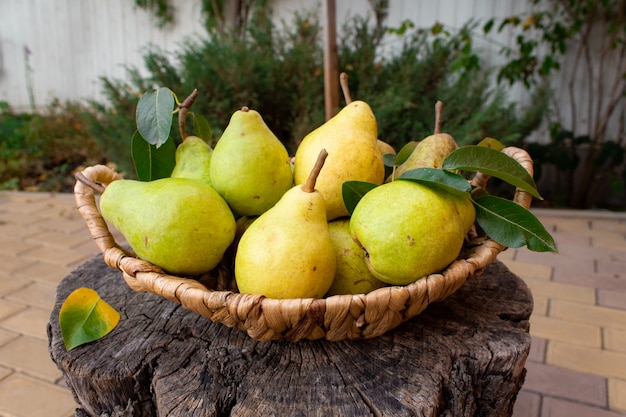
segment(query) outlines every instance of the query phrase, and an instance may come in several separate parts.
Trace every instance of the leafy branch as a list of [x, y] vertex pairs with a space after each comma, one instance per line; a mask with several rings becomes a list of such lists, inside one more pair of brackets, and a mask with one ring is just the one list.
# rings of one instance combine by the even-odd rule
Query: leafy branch
[[[623, 111], [626, 101], [626, 8], [622, 0], [553, 0], [547, 1], [529, 0], [536, 9], [529, 13], [505, 17], [498, 26], [493, 18], [482, 27], [486, 34], [497, 28], [498, 33], [507, 28], [517, 30], [516, 44], [512, 47], [503, 47], [501, 52], [510, 59], [499, 71], [497, 79], [511, 83], [521, 82], [526, 87], [551, 82], [555, 90], [552, 103], [554, 120], [550, 120], [550, 144], [529, 144], [528, 149], [536, 159], [540, 168], [542, 164], [552, 164], [565, 175], [564, 183], [568, 206], [590, 208], [610, 183], [621, 195], [626, 185], [626, 171], [623, 166], [626, 149], [626, 118]], [[550, 78], [557, 73], [559, 78]]]
[[166, 87], [162, 87], [145, 93], [141, 96], [136, 108], [136, 121], [137, 129], [131, 138], [131, 151], [133, 162], [138, 178], [143, 181], [150, 181], [161, 178], [169, 177], [175, 165], [176, 144], [171, 136], [174, 115], [178, 113], [178, 129], [182, 142], [188, 137], [186, 122], [188, 114], [192, 116], [195, 134], [210, 143], [212, 138], [211, 128], [207, 120], [200, 115], [189, 111], [199, 94], [196, 88], [181, 102], [177, 98], [176, 94]]

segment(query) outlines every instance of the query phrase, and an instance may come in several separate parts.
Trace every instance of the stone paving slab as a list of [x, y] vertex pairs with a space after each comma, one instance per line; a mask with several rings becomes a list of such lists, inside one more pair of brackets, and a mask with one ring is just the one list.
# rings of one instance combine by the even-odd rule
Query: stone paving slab
[[530, 331], [534, 342], [539, 340], [542, 346], [529, 356], [527, 363], [527, 379], [515, 407], [514, 417], [614, 417], [626, 415], [626, 347], [626, 296], [626, 214], [562, 211], [533, 211], [555, 238], [560, 254], [544, 254], [531, 252], [525, 249], [516, 249], [501, 260], [528, 283], [535, 298], [535, 307], [531, 320]]
[[[626, 213], [619, 213], [555, 210], [532, 210], [556, 239], [560, 254], [535, 253], [524, 249], [508, 249], [498, 256], [512, 271], [524, 279], [533, 293], [535, 306], [531, 321], [532, 346], [527, 363], [526, 382], [516, 401], [514, 417], [614, 417], [626, 415]], [[70, 194], [0, 192], [0, 258], [3, 268], [0, 272], [0, 417], [70, 417], [76, 405], [49, 356], [45, 329], [54, 297], [54, 289], [61, 279], [77, 265], [98, 252]]]
[[[608, 405], [608, 401], [606, 379], [602, 377], [583, 373], [555, 366], [529, 361], [526, 366], [527, 370], [527, 376], [524, 385], [524, 390], [542, 395], [578, 402], [582, 398], [586, 404], [593, 406], [606, 408]], [[555, 384], [554, 381], [567, 381], [567, 383]]]
[[76, 406], [72, 396], [69, 391], [65, 388], [48, 383], [37, 378], [31, 377], [18, 372], [14, 372], [0, 380], [0, 415], [11, 417], [69, 417], [74, 415], [74, 410]]

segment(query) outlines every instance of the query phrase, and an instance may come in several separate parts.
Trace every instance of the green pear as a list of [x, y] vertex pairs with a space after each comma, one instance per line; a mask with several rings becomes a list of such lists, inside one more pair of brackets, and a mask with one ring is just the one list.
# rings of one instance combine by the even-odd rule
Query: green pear
[[[241, 236], [235, 258], [235, 278], [240, 293], [258, 294], [277, 299], [302, 298], [320, 298], [324, 296], [332, 284], [336, 269], [336, 259], [327, 222], [325, 201], [321, 193], [315, 189], [315, 179], [302, 185], [298, 185], [288, 190], [276, 204], [252, 222]], [[320, 172], [317, 168], [311, 174], [313, 179]]]
[[334, 220], [328, 223], [332, 243], [335, 250], [337, 264], [335, 276], [332, 284], [326, 296], [345, 294], [365, 294], [375, 289], [385, 286], [386, 284], [376, 278], [369, 270], [365, 261], [365, 252], [353, 239], [350, 233], [350, 219], [345, 217]]
[[316, 188], [323, 195], [326, 202], [327, 216], [329, 221], [349, 214], [343, 201], [342, 186], [344, 182], [354, 180], [381, 184], [385, 177], [385, 168], [383, 163], [382, 154], [378, 146], [376, 119], [369, 105], [362, 101], [353, 101], [322, 125], [305, 136], [296, 150], [294, 166], [294, 180], [297, 185], [305, 182], [321, 149], [326, 149], [329, 155], [323, 170], [317, 180]]
[[177, 148], [175, 155], [175, 166], [170, 176], [173, 178], [189, 178], [196, 179], [208, 185], [211, 185], [210, 178], [210, 163], [213, 150], [204, 140], [196, 136], [187, 136]]
[[234, 113], [222, 135], [216, 144], [212, 154], [210, 168], [211, 184], [223, 197], [237, 214], [244, 216], [253, 216], [261, 214], [274, 205], [293, 184], [293, 176], [288, 153], [285, 147], [266, 125], [260, 114], [256, 111], [244, 107]]
[[382, 281], [394, 285], [405, 285], [411, 283], [424, 276], [440, 271], [456, 259], [460, 252], [465, 238], [475, 220], [475, 210], [469, 194], [465, 195], [452, 193], [407, 180], [398, 180], [381, 185], [373, 189], [363, 196], [353, 211], [350, 221], [350, 228], [352, 236], [367, 253], [366, 262], [372, 274]]
[[178, 275], [198, 275], [211, 270], [219, 263], [228, 247], [234, 239], [235, 229], [235, 219], [229, 207], [220, 195], [210, 187], [199, 181], [187, 178], [165, 178], [149, 182], [131, 180], [115, 180], [107, 186], [100, 199], [100, 208], [103, 218], [112, 224], [125, 238], [138, 257], [160, 267], [170, 273]]
[[413, 169], [422, 168], [434, 168], [441, 169], [445, 158], [451, 153], [459, 147], [456, 142], [450, 134], [441, 132], [443, 105], [442, 101], [437, 101], [435, 105], [435, 112], [436, 116], [434, 133], [421, 141], [416, 145], [412, 152], [402, 164], [395, 168], [392, 178], [388, 178], [388, 181], [397, 178], [405, 172]]

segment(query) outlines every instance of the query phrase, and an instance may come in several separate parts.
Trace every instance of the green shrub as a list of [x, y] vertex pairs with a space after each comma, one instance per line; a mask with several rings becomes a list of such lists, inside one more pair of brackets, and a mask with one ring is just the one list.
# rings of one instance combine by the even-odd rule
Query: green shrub
[[[7, 107], [0, 106], [0, 133], [4, 139], [0, 146], [0, 185], [6, 188], [71, 189], [74, 180], [70, 173], [80, 164], [114, 161], [117, 170], [129, 178], [135, 177], [130, 151], [130, 141], [136, 127], [134, 115], [140, 95], [155, 87], [168, 87], [182, 99], [197, 88], [200, 93], [191, 110], [204, 116], [210, 123], [216, 142], [235, 110], [245, 106], [258, 110], [270, 128], [293, 154], [300, 140], [324, 121], [324, 89], [322, 31], [315, 12], [294, 15], [290, 23], [279, 26], [272, 21], [265, 7], [257, 7], [243, 30], [226, 31], [211, 27], [206, 37], [183, 40], [176, 53], [167, 53], [155, 47], [145, 50], [144, 57], [145, 72], [129, 66], [125, 80], [101, 77], [105, 102], [90, 101], [87, 105], [53, 103], [42, 115], [11, 114]], [[533, 109], [523, 110], [506, 99], [505, 91], [490, 87], [490, 70], [482, 68], [479, 55], [472, 48], [472, 25], [448, 34], [438, 26], [404, 32], [397, 29], [391, 38], [385, 34], [391, 32], [379, 23], [373, 24], [368, 17], [354, 16], [341, 28], [338, 47], [340, 71], [348, 73], [352, 97], [369, 103], [377, 117], [380, 137], [399, 149], [408, 141], [422, 138], [434, 131], [434, 103], [439, 99], [445, 103], [444, 130], [452, 134], [460, 144], [475, 143], [488, 135], [507, 143], [516, 143], [538, 126], [547, 101], [539, 88]], [[176, 142], [180, 141], [175, 122], [171, 133]], [[392, 51], [384, 50], [390, 41], [397, 48]]]
[[86, 127], [82, 117], [84, 110], [75, 104], [64, 104], [54, 102], [40, 114], [26, 114], [14, 113], [6, 106], [0, 114], [0, 168], [0, 189], [19, 189], [49, 191], [70, 191], [74, 185], [73, 170], [80, 166], [103, 162], [104, 158], [99, 147]]
[[452, 134], [460, 145], [476, 143], [488, 136], [496, 138], [507, 144], [517, 143], [540, 125], [547, 103], [546, 89], [536, 89], [533, 108], [522, 110], [513, 103], [507, 102], [505, 90], [490, 88], [490, 71], [482, 68], [479, 56], [472, 48], [472, 25], [465, 26], [457, 33], [452, 35], [439, 30], [438, 24], [429, 29], [420, 29], [404, 38], [399, 52], [388, 58], [382, 60], [372, 47], [376, 47], [380, 40], [375, 26], [371, 26], [366, 19], [356, 18], [346, 30], [350, 36], [345, 37], [340, 50], [341, 65], [350, 77], [352, 94], [369, 102], [376, 113], [381, 137], [398, 149], [408, 141], [422, 139], [433, 132], [435, 117], [435, 104], [438, 99], [445, 104], [443, 129]]
[[[203, 39], [185, 40], [179, 51], [171, 55], [152, 47], [143, 57], [149, 76], [140, 76], [137, 68], [129, 68], [127, 81], [102, 78], [103, 88], [109, 104], [93, 103], [89, 126], [95, 138], [126, 174], [132, 174], [129, 142], [134, 129], [134, 111], [139, 95], [155, 86], [168, 87], [182, 98], [196, 88], [201, 93], [191, 109], [207, 118], [212, 127], [215, 141], [226, 126], [233, 112], [245, 105], [259, 111], [268, 125], [293, 155], [300, 139], [324, 121], [323, 51], [320, 25], [314, 13], [296, 14], [291, 24], [278, 27], [268, 17], [266, 8], [258, 8], [246, 27], [245, 37], [233, 32], [213, 30]], [[445, 102], [444, 129], [452, 134], [460, 144], [475, 143], [488, 135], [507, 143], [518, 141], [539, 126], [546, 101], [540, 98], [532, 109], [523, 111], [506, 100], [504, 91], [490, 88], [490, 73], [482, 67], [479, 57], [472, 47], [470, 26], [454, 34], [433, 30], [418, 30], [398, 36], [399, 51], [386, 56], [381, 49], [384, 29], [359, 16], [348, 20], [341, 31], [339, 44], [340, 70], [348, 73], [352, 97], [368, 101], [377, 117], [380, 137], [398, 149], [408, 141], [425, 137], [432, 132], [434, 124], [434, 105], [437, 100]]]
[[528, 0], [530, 7], [523, 8], [519, 14], [490, 20], [483, 27], [485, 33], [508, 30], [515, 36], [515, 42], [503, 47], [500, 52], [507, 60], [498, 70], [497, 79], [512, 85], [517, 83], [528, 88], [558, 80], [559, 99], [552, 102], [546, 115], [547, 127], [545, 134], [546, 141], [539, 143], [524, 143], [536, 166], [536, 180], [546, 180], [540, 191], [548, 196], [546, 204], [559, 205], [583, 209], [596, 208], [618, 210], [626, 210], [626, 166], [624, 162], [626, 151], [624, 123], [624, 107], [626, 103], [626, 16], [623, 0], [585, 0], [571, 1], [549, 0]]

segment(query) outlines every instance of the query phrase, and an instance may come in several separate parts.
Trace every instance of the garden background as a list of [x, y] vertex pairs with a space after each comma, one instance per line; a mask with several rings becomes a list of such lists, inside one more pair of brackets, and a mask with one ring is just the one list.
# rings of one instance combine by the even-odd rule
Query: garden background
[[[210, 122], [215, 142], [234, 111], [245, 105], [258, 110], [291, 152], [306, 133], [324, 122], [323, 47], [325, 3], [302, 0], [190, 0], [183, 2], [160, 0], [56, 0], [5, 0], [0, 3], [0, 188], [40, 191], [72, 191], [74, 172], [87, 164], [110, 163], [127, 177], [134, 177], [129, 142], [135, 129], [134, 112], [139, 95], [154, 87], [169, 87], [182, 99], [196, 87], [200, 94], [193, 108]], [[421, 139], [433, 131], [435, 100], [445, 102], [443, 130], [452, 134], [460, 145], [475, 143], [488, 136], [527, 149], [534, 159], [539, 190], [546, 199], [534, 202], [536, 206], [626, 210], [624, 157], [626, 142], [626, 0], [444, 0], [436, 2], [403, 0], [336, 0], [339, 70], [348, 73], [353, 97], [369, 102], [377, 116], [380, 137], [399, 149], [408, 141]]]

